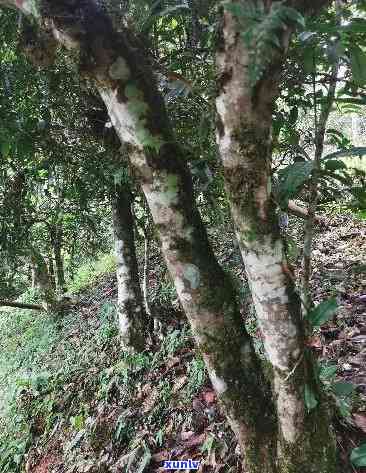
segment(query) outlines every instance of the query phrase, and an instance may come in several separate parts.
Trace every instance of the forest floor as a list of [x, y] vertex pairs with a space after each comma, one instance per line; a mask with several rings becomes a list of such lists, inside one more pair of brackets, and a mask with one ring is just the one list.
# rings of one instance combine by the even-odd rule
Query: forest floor
[[[6, 399], [8, 407], [0, 426], [4, 432], [0, 438], [0, 472], [20, 472], [23, 458], [26, 473], [122, 473], [163, 472], [162, 461], [172, 459], [189, 459], [201, 461], [200, 472], [240, 473], [240, 459], [235, 440], [217, 405], [216, 398], [205, 372], [203, 361], [195, 349], [187, 326], [177, 304], [172, 304], [176, 294], [160, 265], [154, 264], [150, 271], [150, 292], [153, 309], [163, 323], [164, 335], [156, 346], [150, 346], [146, 353], [135, 355], [121, 355], [115, 321], [114, 304], [116, 296], [116, 282], [113, 275], [103, 275], [93, 287], [80, 293], [78, 303], [73, 310], [56, 321], [44, 316], [15, 311], [2, 313], [0, 323], [2, 331], [0, 385], [12, 386]], [[366, 252], [366, 224], [350, 215], [329, 217], [316, 230], [312, 287], [314, 301], [318, 303], [330, 297], [336, 297], [340, 308], [334, 318], [311, 336], [309, 343], [318, 358], [329, 394], [334, 397], [339, 409], [334, 421], [340, 453], [347, 460], [353, 448], [366, 441], [366, 277], [364, 259]], [[244, 278], [238, 251], [228, 240], [223, 245], [221, 234], [212, 234], [211, 238], [220, 261], [234, 272], [239, 280]], [[291, 246], [292, 258], [296, 259], [296, 237], [300, 233], [295, 227]], [[241, 291], [247, 297], [242, 313], [248, 313], [249, 306], [248, 289]], [[251, 326], [257, 337], [257, 346], [261, 348], [260, 332]], [[360, 472], [366, 469], [356, 469], [349, 464], [349, 472]], [[248, 314], [247, 324], [253, 325], [252, 315]], [[151, 259], [160, 258], [156, 250]]]

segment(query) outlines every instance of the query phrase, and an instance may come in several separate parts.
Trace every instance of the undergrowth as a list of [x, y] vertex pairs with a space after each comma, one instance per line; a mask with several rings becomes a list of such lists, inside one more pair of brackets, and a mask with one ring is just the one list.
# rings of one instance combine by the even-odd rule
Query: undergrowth
[[[166, 426], [171, 422], [179, 424], [190, 421], [188, 416], [178, 409], [173, 413], [173, 405], [185, 404], [199, 391], [207, 380], [203, 361], [191, 351], [192, 342], [189, 330], [185, 327], [181, 330], [170, 330], [158, 350], [131, 355], [126, 354], [120, 351], [114, 304], [106, 303], [97, 309], [80, 310], [69, 314], [58, 320], [49, 315], [20, 310], [0, 312], [0, 327], [3, 334], [0, 344], [0, 384], [3, 389], [0, 441], [0, 473], [21, 473], [26, 462], [32, 465], [36, 445], [45, 451], [52, 438], [62, 439], [63, 447], [58, 453], [66, 465], [78, 465], [97, 462], [101, 451], [110, 448], [116, 457], [125, 452], [136, 452], [130, 464], [148, 462], [151, 451], [164, 441]], [[174, 370], [159, 378], [166, 367], [166, 362], [188, 347], [190, 352], [187, 357], [185, 382], [177, 387]], [[158, 434], [152, 438], [141, 438], [142, 427]], [[180, 367], [181, 361], [177, 356], [176, 366]]]
[[88, 260], [78, 268], [72, 279], [68, 281], [68, 291], [72, 293], [78, 293], [83, 290], [94, 285], [99, 278], [101, 276], [106, 274], [115, 272], [116, 268], [116, 263], [115, 256], [110, 253], [108, 254], [100, 254], [92, 261]]

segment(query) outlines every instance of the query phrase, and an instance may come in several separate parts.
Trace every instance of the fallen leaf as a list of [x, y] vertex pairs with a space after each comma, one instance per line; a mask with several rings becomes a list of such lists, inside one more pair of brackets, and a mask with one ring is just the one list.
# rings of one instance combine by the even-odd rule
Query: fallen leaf
[[205, 406], [199, 399], [195, 398], [192, 402], [193, 409], [199, 412], [204, 412], [205, 408]]
[[176, 380], [172, 389], [172, 393], [174, 394], [178, 392], [187, 382], [187, 377], [186, 375], [182, 375]]
[[205, 404], [211, 404], [215, 402], [216, 396], [214, 391], [212, 390], [207, 390], [202, 393], [203, 400], [207, 403]]
[[142, 405], [142, 412], [145, 414], [151, 410], [154, 406], [159, 396], [159, 393], [157, 389], [156, 389], [151, 392], [151, 393], [145, 400]]
[[207, 434], [203, 433], [202, 434], [191, 436], [184, 444], [184, 445], [186, 448], [190, 448], [194, 446], [200, 445], [205, 441], [206, 435]]
[[194, 431], [182, 431], [181, 434], [181, 439], [184, 441], [188, 440], [190, 438], [194, 435]]
[[177, 356], [172, 358], [167, 362], [166, 366], [167, 371], [168, 370], [180, 363], [180, 357]]
[[156, 453], [152, 455], [151, 459], [155, 462], [161, 462], [169, 459], [170, 454], [167, 450], [163, 450], [161, 451]]
[[322, 348], [322, 344], [321, 340], [319, 336], [314, 336], [310, 338], [307, 343], [307, 346], [318, 349]]

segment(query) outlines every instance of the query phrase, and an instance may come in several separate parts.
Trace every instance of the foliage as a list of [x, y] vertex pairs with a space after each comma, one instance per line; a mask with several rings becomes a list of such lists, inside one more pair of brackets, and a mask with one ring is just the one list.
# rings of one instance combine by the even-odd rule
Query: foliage
[[333, 298], [325, 301], [319, 304], [313, 309], [308, 312], [307, 317], [313, 327], [315, 328], [319, 327], [325, 323], [336, 313], [338, 306], [337, 300]]
[[274, 54], [268, 51], [282, 50], [283, 46], [281, 43], [281, 34], [285, 28], [291, 25], [298, 26], [304, 26], [304, 18], [296, 9], [286, 6], [281, 2], [272, 2], [269, 12], [266, 9], [265, 3], [261, 1], [257, 2], [249, 1], [244, 4], [234, 3], [229, 3], [225, 4], [225, 8], [238, 18], [242, 32], [241, 34], [250, 52], [249, 76], [253, 87], [262, 77], [266, 69], [272, 61]]
[[68, 283], [68, 290], [72, 293], [77, 293], [95, 284], [100, 277], [106, 274], [115, 272], [116, 266], [115, 256], [110, 253], [106, 254], [97, 254], [92, 261], [89, 259], [79, 266], [73, 277]]
[[350, 457], [351, 461], [355, 467], [362, 467], [366, 466], [366, 444], [363, 444], [359, 447], [355, 448], [352, 452]]

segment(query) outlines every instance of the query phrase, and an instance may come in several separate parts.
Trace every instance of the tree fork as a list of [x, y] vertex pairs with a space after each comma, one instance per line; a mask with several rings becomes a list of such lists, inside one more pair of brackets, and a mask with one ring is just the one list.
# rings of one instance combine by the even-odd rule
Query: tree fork
[[[195, 204], [191, 179], [188, 168], [174, 139], [162, 98], [158, 92], [151, 71], [140, 54], [141, 48], [135, 38], [126, 29], [120, 34], [115, 33], [108, 17], [92, 0], [82, 2], [83, 14], [78, 3], [44, 1], [36, 14], [39, 23], [46, 23], [60, 43], [70, 48], [80, 48], [83, 59], [83, 72], [94, 80], [109, 112], [113, 124], [121, 140], [127, 147], [131, 162], [139, 177], [156, 226], [159, 232], [163, 253], [183, 307], [191, 325], [195, 339], [202, 352], [211, 380], [232, 427], [237, 435], [243, 453], [245, 470], [251, 473], [276, 473], [274, 458], [276, 441], [273, 405], [269, 388], [240, 315], [232, 282], [219, 266], [210, 246], [204, 226]], [[12, 4], [28, 12], [29, 3], [13, 0]]]

